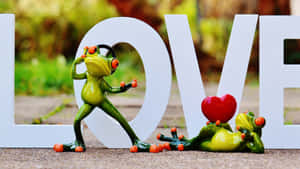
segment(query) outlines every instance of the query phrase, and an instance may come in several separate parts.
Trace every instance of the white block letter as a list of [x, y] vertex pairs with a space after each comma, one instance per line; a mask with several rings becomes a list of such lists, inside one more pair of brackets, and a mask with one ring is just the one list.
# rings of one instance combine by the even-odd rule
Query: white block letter
[[300, 88], [300, 65], [284, 65], [284, 39], [300, 39], [300, 16], [261, 16], [260, 19], [260, 114], [266, 118], [266, 125], [263, 131], [263, 138], [266, 148], [300, 148], [300, 126], [294, 125], [284, 125], [284, 107], [283, 103], [284, 88]]
[[[85, 46], [90, 46], [100, 44], [106, 44], [112, 46], [118, 43], [126, 42], [133, 46], [139, 53], [143, 62], [146, 76], [146, 91], [144, 99], [144, 103], [141, 108], [135, 119], [130, 122], [131, 126], [141, 140], [147, 139], [156, 128], [164, 113], [169, 99], [171, 84], [171, 67], [168, 53], [165, 44], [157, 32], [145, 23], [136, 19], [124, 17], [118, 17], [105, 20], [94, 26], [85, 36], [81, 42], [77, 51], [76, 57], [80, 57]], [[106, 146], [112, 148], [119, 148], [132, 146], [127, 134], [117, 122], [101, 110], [97, 108], [85, 119], [88, 126], [98, 139]], [[85, 82], [84, 80], [74, 80], [74, 86], [76, 99], [79, 106], [83, 104], [81, 97], [81, 90]], [[83, 66], [78, 69], [80, 72], [85, 70], [85, 66]]]
[[73, 128], [71, 125], [16, 125], [14, 119], [14, 56], [15, 46], [14, 41], [15, 29], [15, 19], [13, 14], [0, 14], [0, 42], [1, 60], [0, 65], [1, 69], [0, 74], [1, 79], [0, 88], [1, 97], [0, 98], [1, 115], [0, 122], [0, 131], [1, 135], [0, 142], [0, 147], [52, 147], [56, 143], [64, 143], [70, 142], [74, 139]]
[[[187, 129], [188, 131], [189, 137], [193, 137], [197, 135], [207, 120], [202, 114], [201, 109], [201, 102], [206, 97], [203, 84], [201, 78], [200, 71], [198, 67], [197, 60], [189, 27], [186, 15], [166, 15], [165, 17], [168, 34], [176, 71], [176, 74], [185, 116]], [[257, 15], [237, 15], [235, 17], [226, 55], [222, 74], [217, 95], [221, 96], [228, 93], [232, 95], [236, 98], [238, 105], [239, 105], [244, 85], [254, 35], [257, 21]]]

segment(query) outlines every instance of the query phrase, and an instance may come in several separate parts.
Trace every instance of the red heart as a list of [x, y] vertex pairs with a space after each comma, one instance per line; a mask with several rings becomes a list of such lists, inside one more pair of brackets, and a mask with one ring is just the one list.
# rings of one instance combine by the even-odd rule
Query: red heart
[[225, 123], [230, 120], [233, 116], [236, 110], [236, 106], [237, 104], [235, 99], [232, 95], [228, 94], [225, 95], [221, 97], [214, 96], [208, 97], [207, 97], [203, 100], [201, 106], [203, 114], [205, 115], [208, 120], [212, 122], [217, 122], [215, 121], [219, 120], [223, 123]]

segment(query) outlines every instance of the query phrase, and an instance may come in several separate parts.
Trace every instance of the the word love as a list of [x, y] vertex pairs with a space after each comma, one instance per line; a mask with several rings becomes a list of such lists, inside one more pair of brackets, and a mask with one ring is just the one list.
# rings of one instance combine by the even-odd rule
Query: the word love
[[[114, 45], [123, 42], [128, 43], [134, 47], [141, 56], [144, 66], [146, 78], [146, 91], [143, 105], [136, 117], [130, 123], [138, 136], [143, 140], [147, 139], [156, 128], [164, 113], [168, 102], [171, 86], [171, 66], [168, 52], [166, 47], [158, 33], [145, 23], [136, 19], [124, 17], [117, 17], [102, 21], [89, 30], [82, 40], [77, 50], [76, 57], [80, 57], [83, 47], [98, 44]], [[295, 88], [300, 87], [300, 78], [294, 78], [300, 76], [300, 65], [283, 65], [283, 39], [295, 39], [300, 38], [300, 17], [292, 16], [260, 16], [260, 25], [259, 29], [260, 47], [260, 115], [269, 120], [264, 131], [263, 140], [267, 148], [300, 148], [300, 127], [294, 125], [284, 126], [283, 111], [283, 89], [291, 87]], [[0, 128], [1, 137], [0, 142], [0, 147], [49, 147], [58, 142], [70, 142], [74, 139], [72, 125], [15, 125], [14, 119], [14, 14], [1, 14], [0, 19], [0, 49], [1, 53], [0, 72], [1, 81], [0, 86], [0, 105], [1, 109]], [[206, 121], [201, 110], [201, 102], [206, 96], [198, 65], [194, 47], [186, 15], [166, 15], [165, 20], [180, 93], [184, 111], [187, 130], [190, 138], [196, 136]], [[259, 15], [236, 15], [234, 20], [218, 90], [216, 95], [221, 96], [227, 93], [232, 94], [236, 99], [238, 108], [240, 103], [246, 76], [254, 36]], [[127, 147], [131, 145], [128, 136], [116, 122], [97, 108], [86, 120], [87, 124], [98, 139], [108, 147]], [[84, 81], [74, 81], [75, 94], [78, 106], [82, 105], [80, 94]], [[86, 67], [82, 66], [78, 71], [84, 71]]]

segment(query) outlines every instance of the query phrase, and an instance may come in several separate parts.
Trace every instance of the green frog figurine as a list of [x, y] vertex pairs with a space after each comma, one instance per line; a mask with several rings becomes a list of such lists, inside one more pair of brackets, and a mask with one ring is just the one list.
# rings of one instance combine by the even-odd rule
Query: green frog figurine
[[181, 151], [186, 150], [197, 150], [217, 152], [245, 152], [260, 153], [264, 153], [264, 147], [263, 143], [261, 139], [261, 131], [265, 124], [265, 119], [262, 117], [255, 118], [252, 112], [241, 113], [237, 115], [236, 120], [237, 131], [233, 132], [229, 124], [227, 123], [221, 123], [220, 120], [213, 122], [208, 121], [206, 126], [202, 128], [198, 135], [191, 139], [186, 139], [183, 135], [177, 136], [176, 128], [171, 128], [172, 137], [167, 137], [162, 134], [157, 134], [157, 139], [164, 141], [168, 141], [162, 147], [163, 149], [172, 150], [177, 150]]
[[[53, 148], [56, 152], [62, 152], [66, 151], [71, 152], [82, 152], [86, 150], [86, 148], [83, 137], [81, 131], [81, 121], [91, 113], [96, 106], [101, 109], [106, 113], [117, 121], [127, 133], [133, 145], [137, 147], [139, 151], [149, 151], [151, 146], [150, 144], [145, 143], [141, 142], [127, 121], [122, 115], [107, 98], [106, 95], [108, 93], [119, 93], [124, 92], [133, 87], [133, 88], [137, 87], [137, 82], [138, 81], [134, 80], [130, 83], [126, 84], [123, 82], [121, 82], [120, 87], [112, 87], [105, 81], [104, 77], [109, 76], [114, 73], [118, 66], [119, 62], [116, 57], [115, 53], [111, 47], [107, 45], [96, 45], [98, 46], [86, 47], [84, 49], [84, 54], [80, 57], [75, 60], [72, 65], [72, 78], [78, 80], [87, 79], [82, 89], [81, 96], [84, 103], [80, 108], [76, 116], [73, 124], [75, 133], [76, 139], [73, 143], [65, 144], [55, 144]], [[76, 73], [76, 66], [81, 63], [85, 63], [87, 71], [83, 73]], [[109, 52], [105, 56], [100, 54], [100, 48], [106, 48]], [[109, 57], [110, 52], [113, 57]]]
[[[231, 94], [227, 94], [219, 98], [215, 96], [205, 98], [202, 102], [201, 106], [203, 114], [209, 119], [206, 126], [202, 128], [197, 136], [191, 139], [188, 139], [182, 135], [178, 136], [176, 128], [171, 128], [171, 133], [172, 137], [168, 137], [162, 134], [157, 134], [157, 139], [161, 141], [166, 141], [167, 143], [158, 145], [158, 150], [159, 152], [165, 150], [177, 150], [181, 151], [186, 150], [196, 150], [218, 152], [241, 152], [264, 153], [264, 147], [263, 143], [261, 139], [262, 129], [265, 124], [265, 119], [262, 117], [255, 118], [253, 112], [247, 112], [238, 114], [235, 121], [237, 130], [235, 133], [227, 122], [232, 118], [236, 110], [237, 104], [235, 99]], [[133, 145], [130, 150], [132, 152], [139, 152], [138, 147], [134, 146]], [[150, 151], [157, 151], [154, 149], [150, 149]]]

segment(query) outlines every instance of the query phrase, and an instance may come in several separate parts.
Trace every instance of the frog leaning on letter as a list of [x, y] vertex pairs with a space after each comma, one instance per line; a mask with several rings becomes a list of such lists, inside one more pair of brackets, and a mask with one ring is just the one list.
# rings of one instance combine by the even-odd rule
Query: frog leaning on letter
[[[137, 86], [137, 81], [135, 80], [130, 83], [126, 84], [123, 82], [121, 82], [120, 87], [111, 87], [103, 78], [114, 73], [117, 68], [119, 63], [113, 50], [110, 46], [106, 45], [96, 45], [98, 46], [86, 47], [84, 49], [84, 54], [80, 57], [75, 60], [72, 65], [72, 78], [77, 80], [86, 79], [86, 83], [85, 83], [81, 93], [81, 96], [84, 103], [80, 108], [76, 116], [73, 124], [76, 137], [76, 139], [73, 143], [65, 144], [55, 144], [53, 148], [57, 152], [69, 151], [76, 152], [82, 152], [86, 150], [86, 147], [82, 136], [81, 129], [81, 121], [92, 112], [95, 107], [97, 107], [101, 109], [110, 116], [119, 122], [119, 123], [123, 128], [129, 136], [133, 145], [137, 147], [139, 151], [149, 151], [151, 145], [146, 143], [141, 142], [125, 118], [121, 114], [106, 97], [106, 93], [119, 93], [124, 92], [133, 87], [133, 88]], [[81, 63], [85, 63], [87, 70], [85, 73], [78, 74], [76, 71], [76, 66]], [[100, 54], [100, 48], [104, 48], [110, 50], [105, 56]], [[108, 57], [111, 52], [112, 57]]]

